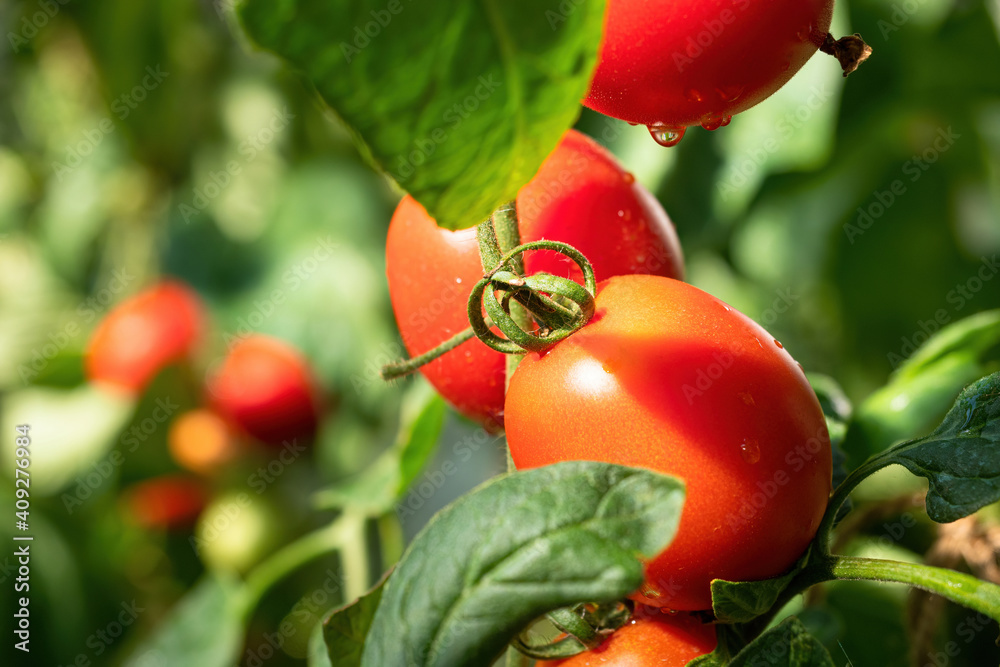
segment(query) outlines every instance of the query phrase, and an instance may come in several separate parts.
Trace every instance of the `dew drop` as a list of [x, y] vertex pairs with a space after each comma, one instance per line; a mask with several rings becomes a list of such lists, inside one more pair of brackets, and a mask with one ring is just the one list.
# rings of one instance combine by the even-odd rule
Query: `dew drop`
[[618, 217], [623, 218], [625, 214], [625, 211], [623, 210], [619, 210], [617, 213]]
[[461, 284], [462, 283], [462, 279], [460, 277], [455, 279], [457, 284]]
[[738, 395], [745, 404], [749, 406], [754, 406], [755, 402], [752, 396], [749, 392], [739, 392]]
[[776, 339], [775, 338], [774, 342], [777, 347], [781, 349], [783, 349], [783, 345]]
[[660, 123], [656, 123], [647, 127], [653, 139], [662, 146], [667, 147], [672, 147], [678, 144], [685, 134], [686, 128], [672, 128]]
[[723, 115], [722, 120], [721, 126], [725, 127], [729, 125], [730, 124], [732, 120], [732, 116], [730, 115]]
[[623, 177], [623, 179], [627, 184], [631, 184], [635, 182], [635, 178], [633, 174], [629, 172], [626, 172]]
[[716, 88], [716, 92], [717, 92], [722, 101], [729, 102], [736, 101], [743, 93], [746, 87], [742, 86], [724, 86], [726, 87]]
[[705, 129], [711, 131], [715, 130], [724, 125], [724, 116], [717, 114], [708, 114], [701, 120], [701, 126]]
[[634, 122], [628, 121], [628, 125], [633, 126], [633, 127], [638, 125], [638, 123]]
[[693, 88], [686, 91], [685, 95], [688, 100], [692, 102], [702, 102], [704, 98], [700, 92]]
[[796, 32], [796, 37], [800, 42], [804, 42], [808, 41], [812, 32], [812, 26], [813, 25], [809, 24]]
[[747, 439], [740, 445], [741, 455], [744, 461], [750, 464], [756, 464], [760, 459], [760, 448], [757, 439]]

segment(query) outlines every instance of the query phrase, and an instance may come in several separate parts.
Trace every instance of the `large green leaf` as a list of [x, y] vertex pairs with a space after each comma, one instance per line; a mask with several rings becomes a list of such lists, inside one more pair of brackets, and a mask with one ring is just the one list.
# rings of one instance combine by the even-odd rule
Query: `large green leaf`
[[928, 515], [936, 522], [951, 522], [969, 515], [987, 505], [1000, 500], [1000, 373], [996, 373], [968, 386], [960, 395], [940, 426], [929, 436], [895, 447], [884, 455], [881, 462], [885, 465], [895, 463], [905, 466], [911, 473], [927, 478], [929, 485], [926, 502]]
[[[870, 455], [883, 450], [895, 442], [927, 433], [948, 409], [956, 393], [968, 383], [997, 368], [1000, 357], [1000, 311], [993, 310], [977, 314], [944, 327], [900, 365], [887, 385], [875, 392], [860, 405], [848, 430], [844, 444], [853, 468]], [[934, 320], [921, 323], [928, 330], [938, 326]]]
[[229, 667], [237, 661], [243, 638], [243, 605], [242, 588], [236, 580], [216, 574], [207, 576], [180, 601], [153, 636], [140, 646], [126, 663], [126, 667], [141, 667], [151, 665], [197, 665], [201, 667]]
[[684, 497], [682, 482], [650, 471], [590, 462], [567, 462], [496, 478], [446, 508], [418, 535], [388, 581], [364, 648], [363, 666], [380, 667], [388, 665], [474, 667], [490, 664], [514, 634], [544, 612], [583, 601], [611, 601], [633, 592], [643, 582], [643, 567], [637, 555], [653, 556], [668, 545], [676, 530]]
[[595, 64], [603, 23], [603, 0], [495, 0], [420, 2], [405, 0], [244, 0], [238, 11], [245, 30], [256, 43], [286, 59], [309, 78], [326, 101], [354, 133], [367, 155], [423, 204], [441, 226], [462, 229], [478, 224], [529, 180], [577, 116]]
[[812, 636], [797, 618], [790, 617], [777, 626], [762, 634], [742, 650], [729, 662], [715, 653], [697, 659], [689, 663], [689, 667], [766, 667], [834, 667], [835, 663], [827, 650], [816, 638]]
[[360, 667], [365, 642], [377, 609], [382, 597], [385, 581], [383, 580], [371, 591], [352, 603], [332, 611], [323, 622], [322, 627], [323, 637], [330, 660], [339, 667]]

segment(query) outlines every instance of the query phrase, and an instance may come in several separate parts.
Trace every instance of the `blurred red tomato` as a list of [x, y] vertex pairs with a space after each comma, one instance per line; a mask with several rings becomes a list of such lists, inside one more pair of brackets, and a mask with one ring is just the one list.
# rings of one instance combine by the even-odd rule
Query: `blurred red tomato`
[[99, 325], [93, 334], [86, 351], [85, 363], [87, 376], [90, 380], [112, 384], [139, 394], [163, 368], [190, 355], [200, 339], [204, 325], [203, 307], [197, 294], [185, 285], [175, 281], [164, 281], [138, 294], [116, 306]]
[[124, 490], [122, 496], [127, 515], [139, 525], [148, 529], [170, 529], [185, 528], [193, 525], [195, 520], [208, 502], [207, 490], [199, 480], [185, 475], [171, 475], [156, 478], [137, 483]]
[[218, 371], [209, 378], [207, 385], [210, 403], [221, 415], [247, 434], [267, 444], [278, 445], [296, 440], [311, 441], [316, 434], [319, 415], [319, 391], [305, 358], [292, 346], [280, 340], [262, 335], [252, 335], [234, 344]]

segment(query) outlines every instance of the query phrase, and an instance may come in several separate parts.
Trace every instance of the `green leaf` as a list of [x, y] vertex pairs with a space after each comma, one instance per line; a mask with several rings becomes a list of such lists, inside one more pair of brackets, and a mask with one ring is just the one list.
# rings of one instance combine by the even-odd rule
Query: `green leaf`
[[930, 431], [949, 407], [956, 393], [972, 381], [998, 369], [1000, 358], [1000, 309], [977, 314], [946, 326], [899, 366], [887, 385], [872, 394], [859, 406], [849, 427], [843, 446], [849, 457], [848, 467], [855, 468], [870, 455], [882, 451], [896, 442], [923, 435]]
[[514, 198], [520, 187], [530, 179], [580, 113], [580, 101], [586, 94], [602, 34], [605, 3], [600, 0], [501, 0], [414, 2], [408, 0], [245, 0], [238, 10], [245, 31], [258, 45], [281, 56], [307, 76], [323, 98], [354, 133], [364, 153], [424, 205], [441, 226], [453, 229], [475, 226], [501, 204]]
[[995, 373], [972, 384], [962, 392], [940, 426], [929, 436], [897, 446], [880, 458], [880, 467], [894, 463], [905, 466], [912, 474], [928, 478], [929, 487], [926, 502], [928, 515], [936, 522], [951, 522], [969, 515], [981, 508], [1000, 499], [1000, 373]]
[[650, 471], [578, 460], [511, 474], [490, 481], [445, 509], [416, 537], [389, 580], [365, 646], [362, 664], [368, 667], [392, 665], [456, 667], [489, 665], [518, 631], [545, 612], [584, 601], [612, 601], [635, 591], [643, 582], [643, 567], [637, 555], [653, 556], [667, 546], [674, 536], [684, 497], [682, 482]]
[[403, 403], [400, 429], [395, 443], [364, 471], [355, 477], [318, 493], [316, 499], [321, 506], [328, 508], [338, 508], [350, 506], [373, 515], [390, 511], [435, 452], [447, 410], [444, 401], [427, 382], [418, 379], [407, 393]]
[[719, 579], [713, 580], [711, 584], [713, 603], [713, 609], [718, 620], [724, 623], [734, 623], [747, 622], [767, 612], [772, 608], [782, 592], [802, 568], [800, 566], [780, 577], [766, 580], [749, 582], [731, 582]]
[[[761, 667], [765, 665], [776, 667], [835, 667], [835, 663], [827, 650], [816, 638], [809, 634], [804, 625], [796, 617], [790, 617], [777, 626], [767, 631], [745, 647], [728, 663], [728, 667]], [[689, 665], [703, 665], [696, 662]]]
[[385, 582], [385, 578], [374, 589], [352, 603], [332, 611], [323, 622], [323, 636], [331, 662], [339, 667], [360, 667], [365, 642], [378, 606], [381, 600]]
[[220, 574], [209, 574], [198, 583], [173, 609], [154, 634], [135, 651], [126, 663], [126, 667], [143, 667], [151, 665], [197, 665], [201, 667], [229, 667], [236, 662], [243, 644], [243, 590], [237, 580]]

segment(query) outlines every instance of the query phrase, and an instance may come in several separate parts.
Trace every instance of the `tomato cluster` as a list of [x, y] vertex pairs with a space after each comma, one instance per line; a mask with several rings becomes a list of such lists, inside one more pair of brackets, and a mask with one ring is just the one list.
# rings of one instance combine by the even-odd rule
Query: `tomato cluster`
[[[170, 453], [179, 465], [199, 475], [210, 476], [221, 471], [232, 461], [240, 457], [252, 441], [274, 447], [293, 442], [310, 443], [316, 434], [321, 410], [321, 392], [305, 358], [291, 344], [255, 333], [235, 342], [218, 365], [208, 374], [203, 388], [205, 407], [182, 413], [171, 421], [167, 437]], [[178, 281], [167, 279], [120, 303], [98, 324], [87, 346], [84, 365], [89, 380], [139, 397], [165, 368], [178, 365], [184, 366], [188, 378], [206, 334], [205, 307], [196, 292]], [[208, 498], [203, 483], [196, 477], [177, 475], [146, 480], [131, 487], [123, 497], [124, 508], [137, 524], [147, 527], [173, 528], [187, 526], [205, 506]]]
[[[679, 243], [670, 219], [656, 199], [599, 144], [571, 129], [516, 199], [521, 242], [544, 239], [567, 242], [588, 256], [599, 275], [606, 277], [638, 273], [682, 278], [684, 267]], [[419, 355], [470, 326], [465, 307], [473, 286], [483, 274], [475, 229], [452, 231], [440, 228], [417, 201], [408, 196], [401, 201], [392, 218], [387, 239], [386, 260], [390, 297], [403, 340], [410, 354]], [[422, 367], [421, 372], [459, 412], [495, 430], [503, 426], [505, 356], [474, 339]], [[545, 272], [580, 279], [579, 269], [565, 258], [553, 252], [541, 251], [524, 258], [527, 273]]]

